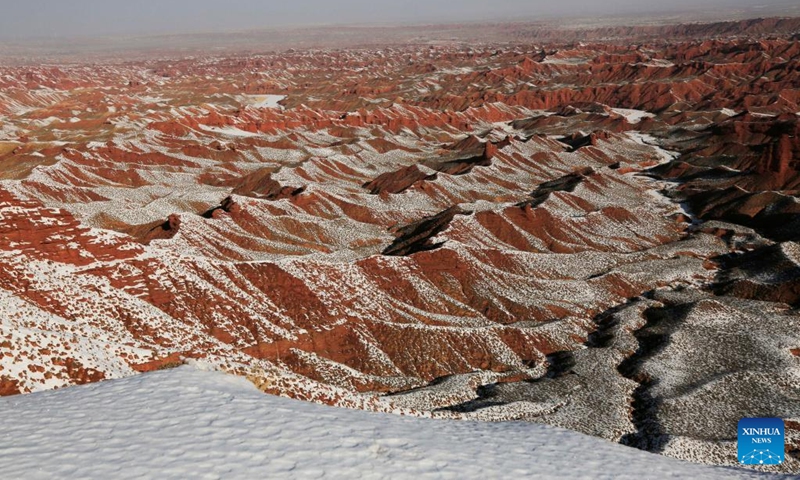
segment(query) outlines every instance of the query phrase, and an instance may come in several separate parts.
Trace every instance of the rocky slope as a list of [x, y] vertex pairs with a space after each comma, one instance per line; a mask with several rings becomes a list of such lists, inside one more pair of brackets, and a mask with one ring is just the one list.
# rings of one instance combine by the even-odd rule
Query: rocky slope
[[626, 41], [565, 40], [534, 46], [526, 40], [466, 47], [451, 43], [84, 65], [0, 67], [0, 394], [16, 394], [126, 376], [201, 357], [221, 369], [248, 375], [265, 391], [337, 405], [490, 420], [525, 419], [565, 427], [672, 456], [713, 463], [735, 464], [735, 424], [742, 416], [775, 415], [787, 419], [791, 454], [782, 470], [797, 471], [800, 440], [797, 213], [800, 52], [795, 19], [674, 28], [686, 41]]

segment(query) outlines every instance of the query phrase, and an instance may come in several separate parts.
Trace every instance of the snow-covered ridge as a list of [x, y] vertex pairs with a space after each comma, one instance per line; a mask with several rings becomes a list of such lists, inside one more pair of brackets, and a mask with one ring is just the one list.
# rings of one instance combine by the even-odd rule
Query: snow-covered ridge
[[214, 372], [201, 371], [187, 366], [93, 385], [0, 399], [0, 415], [4, 420], [0, 438], [0, 460], [5, 478], [313, 478], [324, 476], [334, 478], [626, 478], [756, 478], [758, 474], [743, 470], [695, 465], [625, 447], [574, 432], [535, 424], [429, 420], [334, 408], [261, 394], [247, 380]]

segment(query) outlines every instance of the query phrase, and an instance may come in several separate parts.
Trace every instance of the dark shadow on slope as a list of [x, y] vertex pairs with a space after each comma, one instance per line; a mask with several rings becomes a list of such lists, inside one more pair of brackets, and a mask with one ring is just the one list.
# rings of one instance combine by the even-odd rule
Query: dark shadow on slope
[[632, 406], [632, 420], [637, 432], [623, 436], [620, 442], [625, 445], [655, 453], [663, 452], [667, 439], [666, 432], [658, 420], [658, 412], [663, 401], [651, 394], [651, 388], [656, 382], [640, 371], [640, 364], [665, 348], [669, 343], [671, 334], [683, 320], [691, 307], [691, 303], [672, 307], [649, 308], [642, 313], [647, 323], [633, 334], [639, 344], [637, 351], [618, 365], [618, 373], [640, 384], [633, 392]]
[[716, 280], [711, 289], [715, 295], [728, 295], [741, 298], [783, 303], [800, 308], [800, 265], [796, 262], [800, 255], [800, 247], [793, 243], [784, 243], [758, 248], [749, 252], [728, 254], [714, 259], [720, 266]]
[[381, 254], [389, 256], [407, 256], [419, 252], [433, 250], [440, 247], [444, 242], [433, 242], [432, 238], [448, 228], [452, 220], [458, 215], [466, 215], [472, 213], [462, 209], [456, 205], [435, 215], [423, 218], [422, 220], [395, 229], [396, 238], [394, 242], [385, 249]]
[[534, 208], [540, 205], [546, 201], [552, 193], [560, 191], [573, 192], [578, 185], [587, 177], [595, 173], [591, 167], [587, 167], [577, 171], [563, 176], [557, 179], [540, 184], [530, 195], [533, 198], [517, 204], [517, 206], [525, 208], [529, 206]]
[[[508, 397], [508, 393], [504, 388], [511, 384], [501, 383], [495, 383], [482, 386], [476, 389], [477, 398], [463, 403], [441, 408], [437, 410], [464, 413], [474, 412], [489, 407], [503, 405], [524, 399], [512, 393], [513, 398]], [[547, 369], [544, 375], [538, 378], [514, 382], [520, 384], [534, 384], [548, 382], [557, 382], [564, 377], [577, 374], [574, 370], [576, 359], [574, 351], [561, 350], [553, 352], [546, 356]], [[635, 298], [611, 308], [595, 316], [594, 320], [598, 327], [596, 331], [591, 334], [585, 345], [590, 348], [605, 348], [613, 337], [612, 327], [617, 323], [615, 314], [639, 300]], [[530, 368], [535, 366], [535, 362], [526, 362]]]
[[427, 174], [422, 172], [415, 164], [395, 171], [383, 173], [371, 181], [365, 183], [361, 186], [366, 189], [372, 194], [379, 194], [383, 193], [396, 194], [403, 192], [418, 182], [435, 180], [438, 174]]
[[394, 171], [384, 173], [370, 181], [364, 183], [362, 187], [368, 190], [372, 194], [379, 194], [383, 193], [396, 194], [402, 193], [417, 183], [437, 180], [439, 174], [443, 174], [456, 176], [468, 174], [476, 167], [482, 167], [491, 166], [493, 158], [497, 151], [510, 144], [511, 139], [507, 138], [498, 142], [485, 142], [473, 135], [453, 144], [448, 145], [441, 149], [438, 156], [421, 161], [420, 165], [435, 171], [435, 173], [425, 173], [416, 165], [407, 166]]

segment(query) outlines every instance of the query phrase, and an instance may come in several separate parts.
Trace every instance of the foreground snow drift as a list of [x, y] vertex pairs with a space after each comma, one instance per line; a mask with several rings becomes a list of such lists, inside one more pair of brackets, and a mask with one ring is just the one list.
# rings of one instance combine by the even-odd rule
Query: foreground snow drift
[[757, 475], [747, 471], [691, 465], [564, 430], [529, 423], [484, 423], [430, 420], [331, 408], [262, 394], [245, 379], [183, 367], [82, 387], [1, 399], [0, 462], [5, 478], [272, 478], [332, 476], [338, 478], [422, 477], [451, 478], [533, 477], [610, 478], [746, 478]]

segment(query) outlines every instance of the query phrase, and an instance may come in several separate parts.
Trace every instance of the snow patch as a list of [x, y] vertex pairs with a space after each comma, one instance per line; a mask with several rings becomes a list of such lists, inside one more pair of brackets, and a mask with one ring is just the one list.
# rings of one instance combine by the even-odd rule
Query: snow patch
[[635, 124], [641, 122], [645, 118], [651, 118], [655, 117], [655, 114], [649, 112], [638, 110], [633, 109], [615, 108], [610, 108], [613, 112], [626, 118], [628, 123]]
[[222, 127], [217, 127], [200, 124], [199, 126], [202, 130], [219, 134], [238, 137], [256, 137], [260, 134], [242, 130], [235, 127], [230, 126]]
[[332, 408], [263, 394], [243, 378], [185, 367], [56, 391], [0, 399], [0, 414], [4, 420], [0, 453], [4, 476], [11, 478], [192, 478], [252, 478], [267, 475], [278, 478], [307, 478], [325, 476], [340, 478], [495, 478], [499, 476], [522, 478], [692, 478], [696, 479], [755, 478], [756, 473], [738, 469], [694, 465], [565, 430], [537, 424], [516, 422], [498, 423], [434, 420]]
[[285, 95], [279, 95], [269, 94], [267, 95], [245, 95], [239, 98], [241, 102], [256, 108], [284, 108], [278, 103], [288, 97]]

